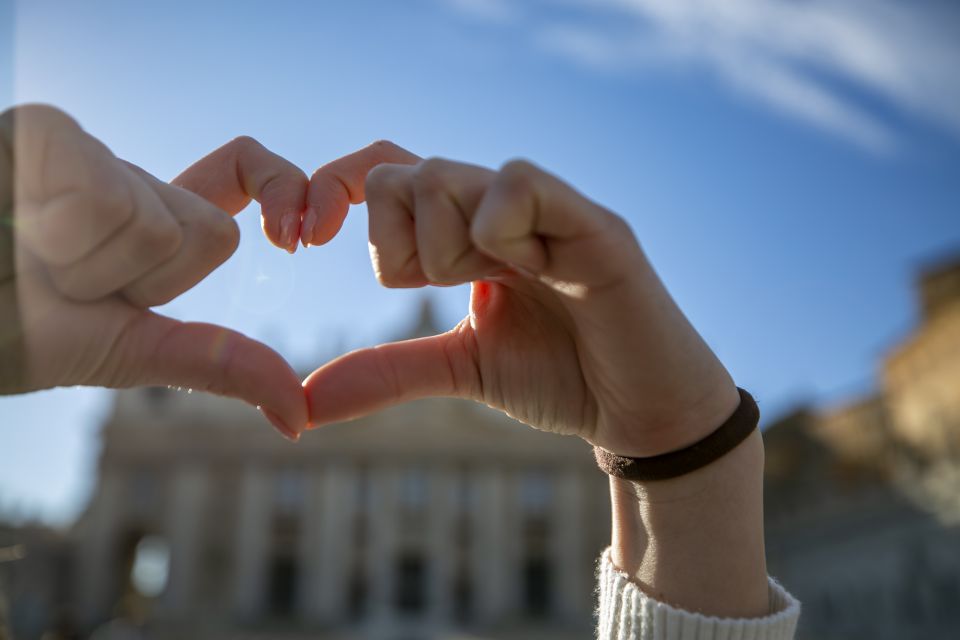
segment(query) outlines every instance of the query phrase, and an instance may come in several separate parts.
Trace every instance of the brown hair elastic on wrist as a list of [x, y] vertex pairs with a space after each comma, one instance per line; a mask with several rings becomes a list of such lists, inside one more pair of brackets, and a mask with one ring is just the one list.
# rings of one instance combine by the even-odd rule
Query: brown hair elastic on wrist
[[700, 441], [682, 449], [650, 457], [638, 458], [625, 457], [606, 451], [598, 446], [594, 446], [594, 455], [601, 470], [612, 476], [638, 482], [664, 480], [681, 476], [706, 466], [733, 450], [757, 428], [759, 421], [759, 409], [753, 397], [745, 390], [738, 388], [740, 404], [733, 414], [718, 428]]

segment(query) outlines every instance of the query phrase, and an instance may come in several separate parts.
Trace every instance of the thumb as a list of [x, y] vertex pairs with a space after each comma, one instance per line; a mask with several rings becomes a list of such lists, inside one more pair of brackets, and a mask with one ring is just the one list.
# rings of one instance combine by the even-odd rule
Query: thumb
[[113, 351], [117, 355], [105, 364], [109, 386], [120, 387], [159, 385], [183, 387], [239, 399], [257, 407], [287, 439], [296, 440], [307, 424], [307, 405], [298, 376], [286, 361], [272, 349], [237, 332], [211, 324], [182, 322], [151, 312], [144, 312], [128, 327]]
[[478, 399], [479, 379], [471, 349], [467, 323], [462, 323], [456, 328], [440, 335], [385, 344], [352, 352], [330, 362], [313, 372], [303, 383], [309, 407], [311, 427], [358, 418], [397, 404], [428, 397], [454, 397]]

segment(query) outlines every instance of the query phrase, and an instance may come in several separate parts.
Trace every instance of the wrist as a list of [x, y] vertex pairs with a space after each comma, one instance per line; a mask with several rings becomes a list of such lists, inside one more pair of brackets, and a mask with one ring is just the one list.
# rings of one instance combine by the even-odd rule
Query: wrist
[[761, 435], [757, 430], [724, 457], [689, 474], [668, 480], [640, 483], [611, 478], [613, 517], [612, 561], [630, 575], [652, 597], [684, 609], [724, 617], [758, 617], [768, 613], [766, 566], [763, 539], [762, 487], [763, 447]]
[[676, 392], [666, 391], [650, 395], [659, 400], [648, 403], [643, 414], [634, 418], [636, 424], [606, 430], [590, 440], [591, 443], [615, 455], [633, 458], [646, 458], [681, 450], [704, 439], [729, 419], [740, 405], [740, 394], [732, 379], [718, 362], [720, 369], [713, 384], [699, 384], [696, 389], [688, 387]]

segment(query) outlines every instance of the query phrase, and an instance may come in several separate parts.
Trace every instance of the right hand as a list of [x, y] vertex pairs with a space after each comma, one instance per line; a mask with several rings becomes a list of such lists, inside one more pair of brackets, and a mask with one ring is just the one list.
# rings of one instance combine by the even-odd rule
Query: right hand
[[367, 200], [370, 222], [370, 248], [375, 273], [386, 287], [418, 287], [473, 283], [468, 315], [452, 330], [435, 336], [359, 350], [321, 367], [305, 381], [314, 425], [363, 416], [393, 404], [431, 396], [455, 396], [483, 402], [541, 430], [576, 435], [611, 452], [640, 458], [679, 449], [704, 437], [734, 413], [740, 398], [727, 371], [680, 311], [658, 277], [627, 224], [556, 177], [525, 161], [510, 162], [498, 171], [439, 159], [423, 160], [393, 144], [378, 143], [326, 165], [314, 174], [308, 201], [318, 220], [312, 235], [304, 225], [308, 244], [322, 244], [339, 228], [350, 204]]
[[292, 368], [272, 349], [237, 332], [215, 325], [181, 322], [149, 311], [189, 290], [234, 253], [239, 241], [239, 229], [232, 218], [254, 198], [263, 205], [264, 227], [271, 239], [288, 250], [295, 249], [308, 183], [302, 171], [249, 138], [239, 138], [202, 159], [169, 184], [114, 156], [101, 142], [84, 132], [72, 118], [49, 106], [25, 106], [3, 113], [0, 167], [0, 201], [12, 204], [14, 256], [0, 256], [0, 286], [5, 300], [14, 299], [20, 313], [1, 316], [8, 326], [19, 318], [19, 327], [0, 326], [0, 351], [21, 354], [22, 365], [14, 379], [0, 380], [0, 393], [16, 393], [72, 385], [120, 388], [143, 385], [164, 385], [191, 388], [239, 398], [259, 407], [281, 432], [295, 440], [308, 421], [301, 383]]

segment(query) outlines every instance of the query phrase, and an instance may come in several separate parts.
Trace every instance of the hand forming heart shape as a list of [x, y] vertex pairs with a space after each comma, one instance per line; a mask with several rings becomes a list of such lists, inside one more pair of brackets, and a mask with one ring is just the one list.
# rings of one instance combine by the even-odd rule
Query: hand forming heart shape
[[510, 162], [498, 171], [439, 159], [422, 160], [390, 143], [380, 142], [324, 166], [312, 176], [303, 233], [305, 244], [325, 243], [339, 228], [351, 203], [368, 202], [371, 259], [379, 281], [390, 288], [473, 283], [469, 313], [455, 328], [441, 335], [358, 350], [321, 367], [304, 381], [314, 426], [359, 417], [393, 404], [431, 396], [461, 397], [485, 403], [541, 430], [577, 435], [608, 450], [635, 456], [651, 455], [687, 446], [723, 422], [740, 402], [729, 374], [681, 313], [654, 272], [625, 221], [581, 195], [562, 181], [525, 161]]
[[[739, 403], [738, 393], [725, 369], [682, 315], [647, 261], [627, 223], [551, 175], [526, 162], [511, 162], [498, 171], [437, 159], [423, 160], [389, 142], [378, 142], [320, 168], [309, 181], [302, 171], [249, 138], [239, 138], [205, 157], [168, 185], [118, 158], [63, 114], [47, 107], [25, 107], [6, 114], [4, 132], [16, 170], [13, 199], [17, 234], [16, 285], [27, 360], [26, 375], [16, 386], [0, 382], [0, 390], [12, 391], [78, 384], [120, 387], [149, 384], [184, 386], [240, 398], [258, 406], [281, 432], [295, 440], [304, 428], [359, 417], [389, 405], [427, 396], [455, 396], [489, 404], [539, 429], [572, 434], [624, 455], [652, 455], [691, 444], [725, 419]], [[238, 231], [231, 217], [253, 200], [261, 202], [265, 233], [275, 244], [292, 252], [299, 237], [305, 246], [323, 244], [337, 233], [351, 204], [367, 201], [370, 219], [370, 252], [378, 279], [388, 288], [473, 283], [469, 314], [455, 328], [438, 336], [362, 349], [327, 363], [301, 384], [290, 367], [274, 350], [226, 328], [175, 321], [148, 310], [189, 290], [235, 251]]]

